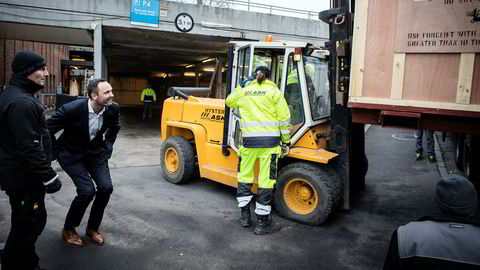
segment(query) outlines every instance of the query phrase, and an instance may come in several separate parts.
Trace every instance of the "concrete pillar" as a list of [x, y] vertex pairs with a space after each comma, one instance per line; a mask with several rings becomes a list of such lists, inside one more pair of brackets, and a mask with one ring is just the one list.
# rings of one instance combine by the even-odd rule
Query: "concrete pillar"
[[225, 98], [225, 93], [222, 81], [222, 70], [225, 62], [224, 61], [222, 58], [219, 58], [218, 68], [216, 78], [216, 98]]
[[94, 28], [94, 68], [95, 72], [94, 74], [94, 78], [101, 78], [105, 75], [105, 71], [104, 69], [105, 65], [105, 61], [103, 53], [103, 46], [102, 27], [102, 23], [100, 22], [94, 22], [96, 23], [92, 23], [92, 28]]
[[197, 65], [195, 67], [195, 86], [198, 87], [200, 86], [200, 73], [201, 71]]

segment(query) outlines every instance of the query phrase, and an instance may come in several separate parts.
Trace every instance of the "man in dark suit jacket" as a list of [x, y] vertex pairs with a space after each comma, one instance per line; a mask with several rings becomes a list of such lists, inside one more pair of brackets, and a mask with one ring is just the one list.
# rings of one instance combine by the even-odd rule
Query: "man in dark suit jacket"
[[[72, 179], [76, 187], [77, 195], [74, 199], [67, 214], [62, 234], [65, 244], [76, 247], [81, 247], [85, 244], [75, 230], [80, 224], [87, 207], [95, 197], [86, 229], [86, 234], [96, 245], [103, 245], [105, 241], [103, 236], [98, 232], [103, 216], [105, 208], [108, 202], [113, 189], [108, 163], [108, 159], [111, 157], [113, 146], [120, 128], [120, 119], [119, 106], [112, 101], [113, 95], [111, 86], [105, 79], [95, 79], [90, 82], [87, 88], [88, 94], [88, 99], [78, 99], [64, 105], [46, 122], [51, 135], [54, 152], [54, 156], [64, 170]], [[57, 140], [54, 135], [63, 128], [63, 132]]]

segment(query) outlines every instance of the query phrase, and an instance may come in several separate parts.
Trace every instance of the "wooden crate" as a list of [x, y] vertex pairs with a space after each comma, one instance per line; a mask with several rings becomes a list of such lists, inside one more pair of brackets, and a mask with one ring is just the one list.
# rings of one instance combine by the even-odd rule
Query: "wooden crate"
[[351, 80], [349, 92], [349, 107], [356, 108], [377, 106], [384, 109], [401, 110], [416, 112], [442, 114], [459, 114], [480, 117], [480, 22], [474, 21], [473, 10], [480, 10], [479, 1], [457, 1], [433, 0], [357, 0], [356, 5], [352, 57]]
[[114, 91], [114, 96], [115, 94], [114, 100], [121, 105], [140, 105], [142, 104], [141, 100], [141, 96], [142, 90], [146, 87], [147, 83], [147, 78], [132, 77], [120, 76], [116, 75], [112, 75], [109, 79], [111, 84]]

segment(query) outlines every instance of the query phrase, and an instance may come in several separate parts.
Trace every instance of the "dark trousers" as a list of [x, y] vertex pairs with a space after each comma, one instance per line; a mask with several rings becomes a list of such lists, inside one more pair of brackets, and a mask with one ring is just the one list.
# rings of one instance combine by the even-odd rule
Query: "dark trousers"
[[2, 256], [2, 270], [16, 269], [29, 270], [34, 269], [38, 266], [39, 258], [35, 251], [35, 243], [42, 232], [46, 224], [47, 216], [44, 200], [45, 196], [45, 188], [39, 179], [38, 184], [36, 184], [12, 190], [6, 192], [9, 197], [9, 201], [12, 209], [11, 216], [11, 229], [4, 248]]
[[152, 118], [152, 106], [153, 102], [149, 102], [145, 101], [144, 103], [143, 120], [145, 120], [148, 115], [149, 120], [150, 119]]
[[[87, 228], [92, 229], [97, 231], [101, 223], [106, 205], [107, 205], [113, 189], [110, 173], [107, 160], [102, 157], [88, 155], [79, 162], [70, 165], [62, 166], [65, 171], [72, 179], [76, 187], [77, 195], [72, 202], [69, 210], [67, 214], [64, 226], [65, 229], [73, 229], [79, 226], [86, 210], [91, 201], [94, 199], [89, 218]], [[94, 181], [96, 185], [95, 189]]]

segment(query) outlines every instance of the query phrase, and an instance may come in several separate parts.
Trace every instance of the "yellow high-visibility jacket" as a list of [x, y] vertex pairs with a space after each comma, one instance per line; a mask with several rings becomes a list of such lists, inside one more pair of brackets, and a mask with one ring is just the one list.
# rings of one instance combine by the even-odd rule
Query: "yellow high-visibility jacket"
[[291, 129], [290, 118], [290, 112], [286, 101], [282, 93], [273, 82], [269, 80], [265, 80], [261, 85], [255, 80], [244, 88], [237, 88], [235, 92], [229, 95], [226, 100], [226, 105], [231, 108], [239, 108], [241, 118], [240, 124], [243, 140], [243, 147], [248, 148], [269, 148], [277, 146], [282, 142], [286, 144], [290, 144], [290, 133]]
[[141, 101], [144, 102], [156, 102], [156, 95], [154, 90], [150, 88], [144, 88], [141, 95]]

